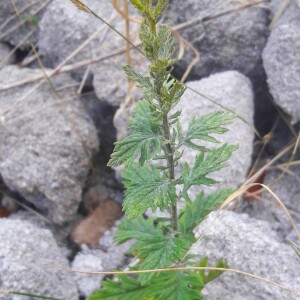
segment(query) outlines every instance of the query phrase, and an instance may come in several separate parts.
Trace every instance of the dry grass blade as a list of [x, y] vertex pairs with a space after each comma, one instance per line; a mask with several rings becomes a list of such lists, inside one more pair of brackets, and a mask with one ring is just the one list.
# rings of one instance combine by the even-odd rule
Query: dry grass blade
[[86, 275], [113, 275], [132, 274], [151, 273], [168, 272], [173, 271], [198, 270], [202, 270], [211, 271], [209, 270], [223, 271], [240, 274], [249, 277], [259, 280], [263, 282], [277, 287], [288, 292], [297, 296], [300, 296], [300, 293], [292, 290], [278, 283], [264, 278], [253, 274], [238, 270], [230, 268], [203, 267], [179, 267], [159, 269], [148, 270], [130, 271], [115, 271], [91, 272], [76, 270], [69, 269], [54, 265], [47, 265], [47, 267], [52, 267], [60, 269], [67, 272], [76, 273]]
[[70, 0], [78, 9], [84, 12], [91, 13], [91, 10], [84, 4], [82, 2], [78, 0]]
[[289, 5], [291, 1], [289, 0], [284, 0], [278, 10], [275, 14], [269, 26], [270, 29], [272, 30], [274, 27], [276, 23], [281, 16]]
[[294, 221], [289, 212], [285, 206], [276, 194], [267, 186], [263, 184], [259, 183], [251, 183], [253, 184], [249, 184], [242, 187], [236, 191], [224, 201], [225, 202], [221, 205], [220, 209], [222, 209], [226, 206], [232, 201], [236, 198], [241, 195], [248, 189], [253, 186], [259, 186], [263, 188], [269, 192], [277, 202], [278, 204], [288, 217], [293, 228], [300, 242], [300, 235]]

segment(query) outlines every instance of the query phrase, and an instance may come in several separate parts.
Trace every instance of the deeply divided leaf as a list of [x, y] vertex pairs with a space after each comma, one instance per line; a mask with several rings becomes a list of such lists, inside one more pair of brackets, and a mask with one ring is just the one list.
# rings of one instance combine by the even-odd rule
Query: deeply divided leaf
[[121, 141], [115, 143], [115, 148], [110, 160], [108, 164], [110, 166], [116, 166], [124, 164], [126, 166], [132, 164], [135, 159], [139, 154], [140, 158], [140, 163], [143, 164], [146, 160], [151, 158], [155, 156], [160, 152], [161, 146], [161, 128], [159, 122], [154, 122], [147, 101], [143, 100], [138, 102], [130, 120], [129, 127], [132, 133], [128, 137]]
[[153, 86], [151, 81], [150, 78], [142, 75], [136, 71], [129, 65], [126, 65], [122, 67], [129, 79], [130, 80], [135, 82], [138, 84], [137, 86], [146, 90], [153, 90]]
[[210, 178], [206, 177], [208, 174], [221, 169], [226, 166], [226, 161], [230, 158], [232, 154], [238, 147], [234, 145], [225, 144], [219, 148], [215, 148], [206, 153], [203, 152], [197, 156], [195, 160], [195, 164], [191, 171], [187, 165], [185, 165], [183, 174], [184, 188], [185, 192], [191, 185], [201, 185], [199, 184], [211, 185], [217, 182]]
[[[159, 269], [167, 267], [172, 263], [179, 261], [187, 250], [189, 246], [185, 240], [180, 237], [174, 237], [172, 234], [163, 232], [163, 227], [155, 226], [151, 220], [144, 220], [142, 217], [135, 220], [126, 220], [122, 222], [118, 229], [116, 237], [116, 242], [122, 243], [128, 240], [132, 239], [136, 241], [130, 249], [130, 252], [140, 258], [141, 262], [139, 266], [139, 270]], [[143, 273], [140, 277], [141, 282], [143, 285], [149, 282], [155, 275], [155, 273]]]
[[217, 111], [198, 118], [194, 118], [190, 121], [185, 139], [186, 143], [192, 140], [202, 140], [211, 142], [218, 143], [218, 140], [211, 134], [222, 134], [228, 131], [228, 129], [223, 127], [225, 125], [231, 124], [235, 117], [235, 115], [229, 112]]
[[125, 219], [122, 222], [118, 227], [117, 233], [115, 238], [118, 243], [123, 243], [129, 240], [133, 240], [147, 242], [148, 238], [156, 237], [157, 235], [161, 236], [161, 232], [154, 226], [152, 220], [150, 219], [145, 220], [144, 218], [140, 216], [139, 218], [132, 220]]
[[201, 295], [201, 290], [204, 286], [202, 278], [197, 271], [190, 271], [178, 271], [164, 272], [159, 274], [155, 281], [151, 286], [147, 295], [152, 296], [151, 300], [152, 299], [159, 300], [183, 300], [188, 299], [199, 300], [203, 299]]
[[[180, 260], [188, 249], [187, 241], [179, 237], [175, 237], [169, 234], [163, 236], [150, 239], [141, 250], [140, 255], [143, 258], [139, 268], [142, 270], [146, 270], [159, 269], [163, 268], [168, 267], [173, 263]], [[147, 284], [157, 273], [144, 273], [140, 275], [141, 284]]]
[[180, 232], [186, 236], [190, 234], [193, 236], [192, 231], [196, 226], [200, 224], [207, 215], [212, 211], [217, 208], [232, 194], [233, 190], [229, 189], [225, 189], [220, 191], [212, 193], [208, 196], [206, 198], [203, 192], [198, 195], [193, 202], [186, 203], [185, 207], [181, 210], [179, 221], [179, 228]]
[[88, 297], [88, 300], [144, 300], [148, 299], [145, 297], [147, 290], [148, 286], [142, 286], [139, 281], [127, 275], [118, 275], [116, 280], [106, 280], [101, 282], [103, 289], [95, 291], [92, 296]]
[[175, 189], [175, 182], [161, 175], [159, 170], [154, 167], [142, 166], [142, 167], [136, 164], [132, 164], [123, 172], [124, 184], [126, 188], [123, 208], [128, 218], [135, 218], [144, 213], [146, 209], [150, 207], [154, 213], [159, 208], [162, 210], [167, 209], [172, 202], [176, 198]]

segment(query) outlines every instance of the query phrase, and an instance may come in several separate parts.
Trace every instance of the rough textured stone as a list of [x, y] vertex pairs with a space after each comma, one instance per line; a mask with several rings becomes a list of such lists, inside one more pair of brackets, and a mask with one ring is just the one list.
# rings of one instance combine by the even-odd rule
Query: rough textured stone
[[[78, 294], [75, 282], [72, 274], [46, 265], [54, 265], [68, 268], [68, 262], [61, 254], [51, 233], [47, 230], [38, 228], [27, 222], [18, 220], [0, 219], [0, 233], [1, 237], [0, 258], [0, 289], [10, 290], [20, 292], [24, 292], [49, 296], [71, 300], [78, 300]], [[1, 294], [1, 299], [6, 300], [13, 300], [19, 298], [19, 296]], [[23, 296], [22, 299], [29, 300], [33, 298]]]
[[[258, 221], [250, 218], [245, 214], [240, 215], [233, 212], [226, 211], [222, 211], [218, 217], [216, 212], [211, 213], [207, 218], [195, 231], [196, 237], [200, 237], [204, 233], [208, 234], [194, 248], [192, 252], [202, 257], [208, 256], [211, 264], [221, 258], [227, 260], [231, 268], [247, 272], [276, 282], [299, 293], [300, 289], [300, 282], [299, 271], [300, 263], [299, 258], [290, 246], [279, 242], [276, 235], [266, 222]], [[236, 300], [244, 299], [247, 300], [255, 300], [278, 299], [285, 300], [300, 299], [296, 296], [279, 288], [255, 279], [234, 273], [225, 272], [222, 276], [208, 284], [203, 291], [207, 300], [213, 299]]]
[[300, 48], [300, 33], [299, 29], [300, 25], [300, 6], [295, 1], [291, 1], [290, 5], [278, 21], [272, 31], [267, 44], [263, 52], [263, 62], [267, 74], [270, 91], [277, 105], [278, 105], [290, 115], [292, 116], [292, 121], [295, 122], [300, 121], [300, 103], [298, 100], [300, 97], [300, 84], [298, 79], [300, 76], [300, 57], [298, 49]]
[[[300, 224], [300, 217], [299, 213], [300, 209], [300, 203], [299, 199], [300, 195], [299, 179], [300, 173], [299, 167], [290, 167], [289, 171], [283, 175], [283, 170], [272, 170], [268, 172], [264, 182], [275, 193], [290, 212], [295, 222]], [[259, 201], [259, 200], [249, 202], [245, 201], [236, 209], [240, 212], [245, 212], [252, 217], [269, 222], [272, 229], [276, 231], [281, 239], [285, 241], [292, 229], [290, 221], [286, 214], [272, 195], [266, 191], [261, 194], [262, 199], [268, 200], [268, 202]]]
[[40, 215], [28, 210], [19, 209], [20, 210], [9, 215], [9, 220], [15, 220], [24, 222], [29, 223], [33, 226], [40, 229], [44, 229], [51, 232], [62, 255], [66, 258], [72, 258], [74, 254], [74, 245], [70, 243], [69, 236], [72, 229], [77, 220], [77, 215], [74, 221], [64, 225], [60, 226], [51, 222], [44, 218]]
[[[41, 17], [43, 13], [45, 8], [51, 1], [39, 0], [15, 0], [13, 1], [1, 1], [0, 8], [0, 22], [1, 26], [0, 41], [4, 41], [8, 42], [12, 45], [16, 46], [23, 47], [29, 46], [31, 42], [36, 43], [37, 39], [38, 28], [36, 22], [38, 22]], [[31, 30], [33, 32], [30, 34]]]
[[[187, 85], [202, 94], [214, 100], [222, 106], [232, 110], [246, 120], [251, 124], [253, 123], [253, 95], [250, 82], [245, 76], [235, 71], [230, 71], [222, 73], [216, 74], [199, 81], [188, 82]], [[239, 119], [236, 119], [233, 124], [227, 126], [229, 131], [223, 135], [216, 135], [217, 139], [223, 143], [234, 144], [238, 144], [239, 148], [233, 155], [228, 162], [228, 166], [220, 171], [213, 173], [211, 177], [222, 183], [214, 186], [208, 190], [219, 188], [225, 186], [237, 187], [244, 179], [251, 162], [252, 146], [254, 135], [251, 127]], [[223, 110], [220, 107], [210, 102], [206, 99], [187, 89], [181, 100], [175, 110], [182, 110], [181, 119], [183, 130], [186, 130], [190, 121], [192, 116], [200, 116], [218, 110]], [[183, 155], [182, 160], [187, 161], [190, 166], [193, 165], [195, 157], [198, 152], [187, 148]], [[217, 147], [219, 144], [205, 143], [200, 143], [210, 147]], [[192, 191], [193, 194], [199, 191], [201, 187], [195, 187]]]
[[0, 97], [1, 101], [0, 114], [1, 118], [0, 133], [0, 172], [6, 185], [12, 190], [18, 192], [29, 201], [35, 205], [41, 212], [56, 223], [61, 224], [72, 219], [75, 215], [80, 201], [82, 191], [89, 168], [89, 164], [93, 148], [97, 150], [98, 144], [96, 131], [76, 93], [75, 87], [69, 87], [75, 82], [66, 75], [61, 75], [52, 79], [53, 85], [59, 94], [55, 94], [49, 84], [45, 83], [36, 89], [34, 84], [29, 84], [12, 88], [10, 86], [21, 80], [42, 74], [39, 70], [20, 69], [14, 66], [9, 66], [0, 71]]
[[5, 66], [11, 64], [13, 64], [15, 60], [15, 55], [10, 55], [11, 49], [9, 46], [3, 43], [0, 43], [0, 69]]
[[[109, 271], [113, 270], [118, 269], [125, 265], [126, 259], [125, 253], [129, 250], [130, 246], [133, 243], [129, 242], [119, 245], [115, 245], [113, 240], [116, 230], [116, 226], [110, 230], [106, 232], [99, 242], [99, 249], [91, 249], [84, 245], [81, 247], [81, 251], [77, 254], [72, 264], [72, 268], [75, 270], [98, 271]], [[104, 276], [102, 275], [97, 276], [93, 275], [84, 275], [76, 274], [76, 281], [81, 295], [86, 296], [91, 295], [93, 291], [100, 288], [100, 282]]]
[[[40, 24], [39, 51], [48, 67], [55, 67], [65, 59], [87, 39], [103, 26], [103, 23], [94, 17], [79, 10], [69, 1], [54, 0], [47, 10]], [[126, 63], [125, 52], [118, 56], [111, 57], [94, 64], [90, 70], [93, 75], [93, 84], [97, 97], [102, 101], [107, 102], [113, 106], [118, 106], [125, 99], [127, 92], [127, 82], [126, 77], [121, 67]], [[83, 49], [67, 63], [77, 62], [86, 59], [91, 59], [97, 57], [108, 57], [112, 54], [126, 48], [126, 41], [109, 28], [106, 27]], [[125, 34], [125, 20], [119, 15], [111, 21], [111, 17], [116, 14], [111, 2], [106, 0], [96, 1], [88, 0], [85, 3], [120, 32]], [[131, 32], [130, 38], [134, 41], [136, 36], [139, 25], [132, 22], [130, 26]], [[85, 71], [85, 67], [73, 71], [76, 77], [81, 77]], [[136, 63], [140, 58], [138, 53], [131, 53]], [[137, 12], [130, 6], [132, 16], [132, 11]]]
[[[268, 10], [257, 6], [234, 11], [224, 15], [191, 25], [184, 29], [180, 30], [183, 36], [189, 41], [200, 51], [201, 59], [193, 69], [192, 73], [198, 77], [203, 77], [218, 72], [228, 70], [236, 70], [246, 75], [257, 74], [259, 63], [261, 66], [261, 53], [265, 45], [268, 34]], [[242, 5], [244, 5], [242, 1], [231, 0], [225, 2], [221, 0], [205, 0], [201, 1], [195, 0], [182, 1], [178, 2], [173, 0], [170, 4], [167, 16], [176, 24], [193, 21], [208, 16], [215, 16], [223, 12], [234, 10]], [[179, 68], [184, 69], [192, 61], [194, 56], [193, 52], [189, 50], [179, 64]]]
[[[100, 28], [103, 24], [90, 14], [85, 13], [81, 11], [70, 1], [53, 0], [51, 4], [47, 8], [43, 17], [39, 24], [40, 31], [38, 44], [39, 46], [39, 52], [48, 67], [55, 67], [65, 59], [83, 43], [87, 39]], [[100, 32], [96, 39], [91, 42], [87, 47], [81, 50], [79, 54], [74, 57], [70, 62], [75, 62], [83, 59], [92, 58], [94, 54], [99, 53], [102, 47], [102, 44], [99, 45], [100, 38], [104, 39], [103, 32]], [[89, 0], [85, 2], [89, 7], [105, 19], [110, 17], [113, 11], [113, 6], [106, 1], [99, 1], [101, 2]], [[82, 74], [85, 70], [80, 70]]]

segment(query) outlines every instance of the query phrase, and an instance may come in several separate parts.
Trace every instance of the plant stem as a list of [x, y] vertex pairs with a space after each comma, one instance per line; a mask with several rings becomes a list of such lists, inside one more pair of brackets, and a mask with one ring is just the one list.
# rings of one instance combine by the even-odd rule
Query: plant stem
[[[175, 173], [174, 162], [174, 152], [173, 147], [169, 141], [166, 145], [167, 163], [169, 175], [169, 180], [174, 180], [175, 176], [174, 171]], [[178, 234], [178, 224], [177, 209], [177, 205], [176, 200], [171, 206], [171, 214], [172, 226], [175, 236], [179, 235]], [[170, 141], [170, 129], [168, 120], [167, 113], [165, 113], [163, 119], [163, 128], [164, 136], [166, 140]]]

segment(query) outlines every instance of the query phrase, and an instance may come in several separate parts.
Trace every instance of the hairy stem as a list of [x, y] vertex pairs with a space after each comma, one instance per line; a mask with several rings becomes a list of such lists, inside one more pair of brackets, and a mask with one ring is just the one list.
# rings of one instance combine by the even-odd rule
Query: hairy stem
[[[170, 180], [173, 180], [175, 177], [174, 170], [175, 172], [174, 163], [174, 151], [173, 147], [169, 141], [166, 145], [167, 163], [169, 175]], [[171, 211], [172, 227], [176, 237], [178, 234], [178, 225], [177, 208], [177, 204], [175, 201], [171, 206]], [[164, 136], [166, 140], [170, 141], [170, 129], [168, 120], [167, 113], [166, 113], [163, 118], [163, 128]]]

